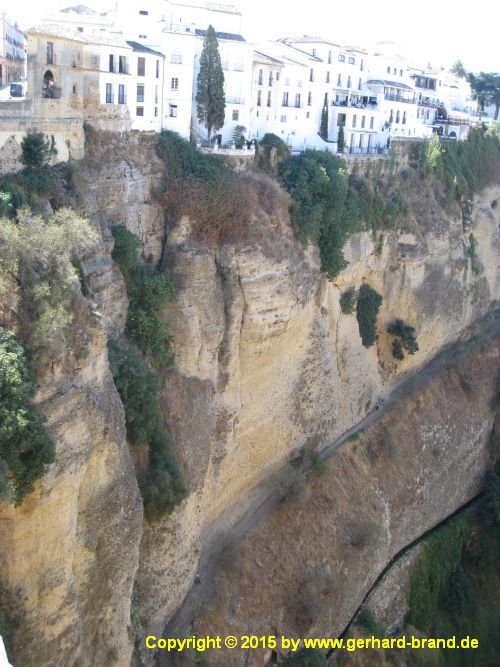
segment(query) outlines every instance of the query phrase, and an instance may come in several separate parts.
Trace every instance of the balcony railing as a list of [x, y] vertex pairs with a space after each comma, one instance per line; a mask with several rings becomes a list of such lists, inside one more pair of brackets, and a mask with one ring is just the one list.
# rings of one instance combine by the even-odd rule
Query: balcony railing
[[437, 100], [428, 97], [421, 97], [417, 102], [418, 106], [423, 106], [437, 108], [443, 105], [442, 104], [439, 100]]
[[452, 117], [445, 118], [441, 116], [436, 116], [435, 122], [436, 124], [451, 125], [457, 125], [461, 126], [470, 124], [469, 118], [459, 118], [451, 116]]
[[55, 85], [51, 85], [47, 86], [42, 86], [42, 98], [49, 99], [60, 99], [62, 94], [62, 87]]
[[384, 99], [388, 101], [391, 101], [403, 103], [414, 104], [415, 102], [415, 98], [413, 97], [406, 97], [404, 96], [386, 93], [385, 95], [384, 93]]

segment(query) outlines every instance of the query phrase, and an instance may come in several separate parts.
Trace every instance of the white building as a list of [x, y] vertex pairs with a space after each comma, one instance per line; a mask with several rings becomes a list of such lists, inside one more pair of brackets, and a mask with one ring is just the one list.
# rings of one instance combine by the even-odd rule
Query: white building
[[17, 26], [17, 25], [8, 19], [6, 13], [2, 12], [0, 14], [0, 88], [9, 83], [23, 81], [26, 76], [26, 42], [24, 34]]

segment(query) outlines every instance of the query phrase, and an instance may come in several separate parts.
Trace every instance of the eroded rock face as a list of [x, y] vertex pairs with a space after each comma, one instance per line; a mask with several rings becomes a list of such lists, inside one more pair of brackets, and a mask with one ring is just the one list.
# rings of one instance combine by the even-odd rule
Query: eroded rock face
[[[310, 482], [300, 497], [286, 499], [239, 544], [239, 557], [215, 572], [216, 592], [209, 603], [200, 604], [193, 610], [191, 630], [199, 636], [208, 635], [274, 634], [289, 637], [338, 636], [345, 628], [381, 572], [396, 554], [479, 492], [486, 466], [490, 460], [489, 440], [495, 415], [490, 403], [497, 381], [500, 338], [476, 348], [461, 350], [444, 358], [409, 387], [376, 423], [368, 427], [358, 441], [347, 442], [333, 454], [323, 475]], [[210, 653], [210, 665], [265, 665], [265, 651], [219, 650]], [[391, 612], [391, 604], [398, 606], [398, 600], [382, 599], [379, 591], [378, 605]], [[172, 664], [164, 653], [159, 664]]]
[[[192, 495], [163, 528], [148, 528], [142, 550], [135, 596], [147, 610], [148, 630], [159, 632], [192, 584], [201, 547], [221, 533], [227, 532], [247, 509], [247, 499], [259, 483], [275, 473], [301, 446], [323, 447], [361, 420], [400, 380], [403, 375], [426, 364], [444, 344], [457, 340], [464, 329], [487, 311], [499, 295], [498, 274], [498, 213], [490, 205], [498, 192], [490, 188], [475, 203], [472, 229], [465, 229], [459, 219], [431, 219], [424, 235], [414, 221], [415, 232], [389, 233], [378, 255], [369, 233], [354, 234], [344, 252], [350, 266], [330, 283], [318, 271], [319, 260], [314, 250], [294, 247], [293, 260], [255, 246], [231, 245], [211, 252], [190, 240], [188, 221], [184, 220], [169, 234], [167, 259], [178, 287], [178, 297], [165, 316], [172, 326], [176, 356], [175, 369], [165, 376], [164, 405], [177, 454], [184, 466]], [[358, 288], [365, 281], [384, 297], [379, 315], [377, 344], [368, 350], [361, 345], [356, 315], [342, 315], [338, 301], [342, 292], [352, 286]], [[392, 356], [392, 338], [386, 334], [387, 324], [399, 317], [415, 327], [420, 351], [398, 363]], [[477, 259], [481, 268], [474, 274], [467, 251], [471, 230], [478, 243]], [[153, 599], [146, 592], [157, 585]], [[172, 526], [176, 537], [169, 536], [167, 526]], [[178, 544], [172, 559], [172, 539]], [[403, 512], [408, 499], [400, 497]], [[183, 532], [185, 543], [176, 535]]]
[[[14, 657], [21, 665], [129, 665], [134, 633], [140, 646], [145, 632], [160, 634], [192, 585], [201, 551], [245, 515], [258, 484], [274, 475], [304, 445], [321, 448], [356, 424], [406, 373], [424, 365], [444, 345], [455, 340], [498, 299], [498, 208], [490, 207], [499, 192], [491, 187], [477, 201], [472, 215], [479, 273], [474, 273], [467, 252], [469, 233], [456, 212], [449, 218], [436, 206], [424, 221], [425, 205], [407, 230], [386, 235], [379, 255], [369, 234], [355, 234], [344, 251], [350, 265], [331, 284], [320, 273], [317, 251], [297, 245], [285, 214], [270, 221], [263, 211], [255, 211], [255, 239], [208, 248], [193, 240], [192, 223], [186, 217], [173, 226], [152, 194], [161, 181], [162, 166], [154, 152], [154, 138], [133, 133], [124, 137], [105, 135], [87, 145], [87, 157], [76, 169], [81, 211], [99, 225], [104, 242], [81, 263], [93, 308], [88, 315], [87, 355], [41, 379], [38, 398], [57, 446], [57, 462], [21, 508], [0, 508], [0, 565], [9, 588], [21, 587], [30, 639], [18, 644]], [[488, 418], [482, 407], [466, 422], [463, 406], [472, 402], [442, 403], [438, 389], [404, 405], [394, 422], [401, 460], [384, 449], [374, 457], [348, 448], [338, 456], [324, 500], [270, 520], [277, 532], [290, 524], [280, 539], [288, 549], [282, 581], [291, 603], [280, 588], [269, 588], [269, 595], [251, 579], [229, 596], [231, 607], [220, 606], [221, 629], [241, 614], [293, 629], [293, 603], [301, 579], [312, 576], [305, 564], [307, 557], [321, 571], [325, 563], [344, 585], [342, 602], [332, 626], [339, 628], [377, 571], [403, 542], [461, 504], [477, 488], [486, 460], [485, 442]], [[176, 454], [184, 469], [191, 494], [168, 520], [152, 525], [142, 524], [142, 505], [126, 441], [123, 411], [109, 372], [105, 341], [123, 333], [127, 308], [125, 285], [111, 258], [113, 224], [124, 224], [142, 240], [144, 258], [151, 257], [171, 270], [178, 289], [175, 302], [165, 310], [165, 319], [171, 323], [176, 357], [174, 368], [164, 372], [163, 406]], [[366, 281], [384, 296], [379, 318], [377, 345], [367, 350], [361, 344], [355, 315], [342, 315], [338, 301], [342, 291]], [[416, 327], [420, 352], [396, 364], [385, 326], [397, 317]], [[370, 570], [360, 570], [367, 553], [346, 546], [344, 538], [361, 514], [379, 527]], [[274, 572], [275, 536], [262, 532], [260, 546], [251, 542], [243, 569]], [[299, 520], [316, 535], [331, 530], [339, 550], [332, 555], [331, 540], [319, 540], [325, 553], [305, 548], [297, 563], [294, 521]], [[250, 596], [253, 584], [256, 592], [246, 607], [238, 607], [238, 595]], [[8, 306], [0, 311], [8, 327], [13, 315]], [[273, 595], [278, 617], [266, 606]], [[324, 525], [313, 523], [319, 507]], [[253, 548], [263, 549], [257, 559], [250, 555]], [[428, 402], [436, 412], [420, 412]], [[453, 383], [440, 388], [453, 393]], [[202, 617], [198, 627], [210, 627]]]

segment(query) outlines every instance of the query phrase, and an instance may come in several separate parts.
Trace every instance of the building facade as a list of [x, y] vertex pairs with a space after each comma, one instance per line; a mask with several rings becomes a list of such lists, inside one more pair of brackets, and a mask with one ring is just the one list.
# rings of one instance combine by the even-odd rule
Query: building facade
[[0, 89], [4, 86], [13, 82], [17, 82], [24, 81], [26, 77], [26, 42], [24, 34], [17, 26], [16, 24], [10, 21], [5, 13], [1, 12], [0, 15]]

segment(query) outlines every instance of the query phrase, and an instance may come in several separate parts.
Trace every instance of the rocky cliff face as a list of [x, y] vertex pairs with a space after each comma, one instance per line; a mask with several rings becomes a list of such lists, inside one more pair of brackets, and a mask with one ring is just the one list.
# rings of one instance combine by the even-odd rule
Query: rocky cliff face
[[[491, 187], [475, 200], [471, 226], [478, 243], [474, 270], [467, 249], [470, 230], [457, 209], [449, 215], [431, 198], [412, 207], [415, 213], [404, 232], [388, 234], [379, 253], [368, 233], [354, 234], [344, 252], [350, 266], [331, 284], [320, 273], [317, 251], [300, 247], [294, 240], [286, 214], [287, 196], [277, 191], [274, 217], [258, 206], [246, 240], [209, 248], [194, 241], [189, 220], [169, 221], [152, 194], [160, 182], [162, 165], [153, 152], [154, 137], [125, 136], [95, 135], [87, 143], [87, 155], [75, 174], [81, 194], [80, 209], [100, 226], [104, 243], [82, 263], [95, 313], [89, 320], [88, 355], [69, 371], [60, 369], [42, 380], [39, 400], [57, 444], [57, 463], [21, 508], [2, 508], [0, 526], [3, 545], [1, 563], [10, 587], [22, 586], [28, 626], [36, 639], [19, 644], [16, 653], [22, 665], [128, 665], [132, 648], [131, 608], [137, 633], [161, 633], [191, 587], [201, 550], [244, 515], [259, 484], [277, 472], [303, 445], [322, 448], [363, 418], [408, 372], [426, 364], [443, 345], [453, 341], [498, 298], [498, 209], [491, 206], [499, 191]], [[412, 534], [454, 509], [475, 491], [486, 459], [484, 447], [488, 422], [484, 407], [468, 422], [457, 406], [442, 403], [437, 385], [428, 395], [404, 405], [391, 430], [402, 420], [422, 430], [413, 442], [413, 431], [400, 431], [400, 442], [409, 439], [409, 450], [396, 446], [401, 465], [382, 447], [382, 453], [352, 456], [352, 448], [339, 456], [332, 478], [342, 477], [342, 486], [325, 490], [324, 519], [331, 526], [353, 522], [360, 511], [379, 526], [373, 564], [342, 603], [333, 627], [340, 627], [378, 567]], [[171, 268], [178, 291], [176, 301], [164, 312], [174, 331], [175, 367], [164, 374], [163, 405], [177, 456], [185, 469], [190, 495], [167, 521], [142, 526], [142, 510], [131, 460], [126, 446], [123, 412], [108, 369], [105, 341], [123, 332], [127, 303], [123, 280], [110, 258], [112, 224], [125, 224], [143, 242], [143, 254]], [[376, 346], [367, 350], [361, 344], [355, 315], [341, 314], [339, 295], [350, 286], [358, 287], [365, 281], [383, 295]], [[416, 327], [420, 351], [399, 364], [393, 359], [385, 325], [397, 316]], [[341, 550], [335, 558], [346, 582], [365, 557], [362, 550], [349, 550], [340, 538]], [[437, 410], [412, 423], [412, 411], [428, 400]], [[263, 619], [272, 620], [263, 601]], [[261, 598], [252, 602], [255, 615]], [[326, 555], [313, 556], [320, 564]]]

